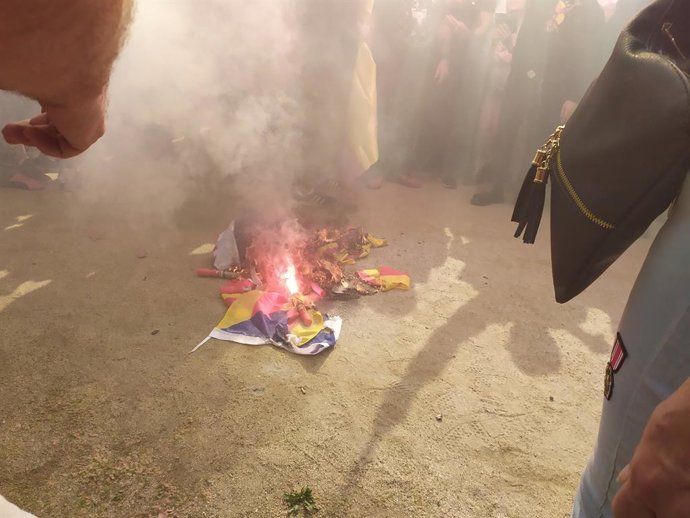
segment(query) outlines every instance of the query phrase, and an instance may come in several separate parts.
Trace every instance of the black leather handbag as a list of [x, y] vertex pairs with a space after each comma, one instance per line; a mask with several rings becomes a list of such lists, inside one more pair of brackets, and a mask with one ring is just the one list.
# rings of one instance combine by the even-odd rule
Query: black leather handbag
[[538, 151], [518, 197], [512, 219], [518, 226], [515, 237], [523, 236], [523, 242], [534, 244], [543, 210], [546, 185], [551, 178], [551, 236], [552, 266], [556, 300], [563, 303], [578, 295], [596, 280], [649, 226], [677, 197], [690, 165], [690, 0], [657, 0], [639, 14], [622, 33], [606, 66], [585, 95], [566, 126], [558, 128], [545, 145]]

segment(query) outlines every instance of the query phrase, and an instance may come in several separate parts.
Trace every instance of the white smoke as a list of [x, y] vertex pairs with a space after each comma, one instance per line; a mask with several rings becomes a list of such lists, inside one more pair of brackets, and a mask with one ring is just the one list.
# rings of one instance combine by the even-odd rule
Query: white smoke
[[85, 201], [98, 202], [105, 198], [122, 197], [132, 202], [140, 215], [163, 216], [176, 208], [201, 185], [216, 184], [217, 189], [231, 181], [234, 190], [248, 202], [273, 205], [287, 199], [292, 178], [300, 166], [301, 114], [297, 107], [300, 66], [296, 50], [295, 0], [139, 0], [128, 40], [111, 78], [107, 135], [82, 159], [79, 192]]

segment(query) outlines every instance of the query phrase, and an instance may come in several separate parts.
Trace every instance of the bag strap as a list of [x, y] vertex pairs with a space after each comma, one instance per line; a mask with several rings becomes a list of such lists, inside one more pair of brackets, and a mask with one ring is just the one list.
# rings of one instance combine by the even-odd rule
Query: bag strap
[[640, 43], [641, 49], [663, 54], [673, 61], [687, 74], [690, 70], [688, 56], [690, 56], [690, 3], [686, 0], [657, 0], [641, 12], [628, 26], [621, 36], [630, 35]]

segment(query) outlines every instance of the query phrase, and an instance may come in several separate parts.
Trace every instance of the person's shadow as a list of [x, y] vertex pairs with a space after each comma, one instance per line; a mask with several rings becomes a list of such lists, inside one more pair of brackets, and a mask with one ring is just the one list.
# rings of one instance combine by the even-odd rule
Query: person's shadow
[[[418, 395], [429, 385], [442, 376], [444, 370], [454, 359], [462, 354], [462, 348], [493, 325], [506, 325], [509, 330], [505, 346], [513, 363], [522, 373], [532, 377], [542, 377], [556, 373], [561, 369], [562, 359], [561, 349], [557, 341], [560, 335], [553, 330], [564, 330], [593, 352], [602, 353], [610, 348], [610, 332], [603, 331], [609, 323], [605, 312], [584, 307], [557, 308], [563, 315], [557, 322], [549, 322], [550, 315], [554, 314], [554, 302], [539, 296], [552, 297], [551, 280], [544, 263], [520, 263], [506, 267], [507, 271], [497, 279], [490, 279], [481, 272], [483, 262], [479, 250], [482, 244], [464, 244], [455, 240], [453, 232], [446, 229], [448, 239], [446, 262], [428, 272], [429, 282], [418, 286], [416, 308], [427, 307], [435, 309], [440, 325], [436, 326], [423, 347], [408, 364], [399, 381], [387, 390], [376, 412], [372, 432], [348, 473], [342, 495], [343, 506], [349, 504], [385, 436], [405, 421]], [[522, 280], [513, 276], [512, 267], [527, 274]], [[376, 301], [375, 305], [383, 314], [387, 311], [384, 303]], [[443, 305], [438, 302], [448, 300], [449, 314], [443, 314]], [[433, 320], [434, 314], [420, 310], [420, 316]], [[537, 284], [536, 290], [526, 291], [531, 284]], [[445, 287], [439, 280], [448, 280]], [[540, 280], [528, 283], [529, 278]]]

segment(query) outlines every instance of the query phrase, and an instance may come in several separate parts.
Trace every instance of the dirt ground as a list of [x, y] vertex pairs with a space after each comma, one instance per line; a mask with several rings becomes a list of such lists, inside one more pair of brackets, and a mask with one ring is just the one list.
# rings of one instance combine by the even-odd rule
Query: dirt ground
[[390, 241], [390, 247], [374, 252], [362, 265], [386, 264], [410, 272], [415, 288], [327, 306], [345, 319], [337, 348], [316, 358], [299, 358], [274, 348], [211, 342], [191, 356], [186, 353], [216, 325], [224, 311], [215, 280], [195, 278], [192, 270], [211, 261], [204, 248], [235, 214], [235, 205], [220, 193], [194, 197], [166, 218], [148, 218], [146, 197], [123, 189], [107, 200], [85, 201], [69, 190], [34, 193], [0, 190], [0, 494], [41, 517], [147, 517], [166, 511], [170, 517], [284, 517], [283, 492], [309, 485], [324, 517], [567, 517], [580, 474], [594, 442], [602, 396], [604, 368], [620, 314], [650, 241], [641, 240], [589, 291], [564, 307], [553, 302], [546, 223], [536, 245], [530, 248], [511, 238], [510, 206], [470, 207], [471, 188], [449, 191], [433, 183], [417, 191], [389, 184], [378, 192], [365, 192], [353, 222]]

